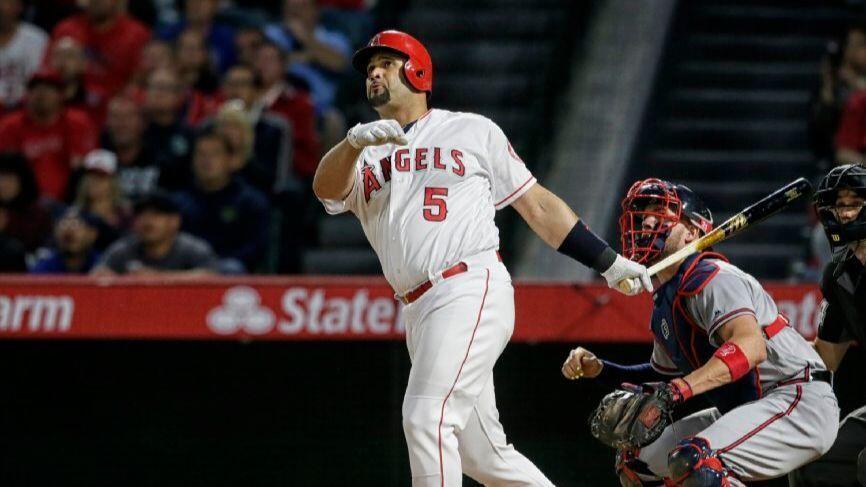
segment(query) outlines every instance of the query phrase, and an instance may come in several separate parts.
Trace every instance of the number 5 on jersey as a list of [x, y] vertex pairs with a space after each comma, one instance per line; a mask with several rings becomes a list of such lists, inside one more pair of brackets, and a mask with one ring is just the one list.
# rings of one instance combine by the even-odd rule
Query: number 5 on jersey
[[423, 215], [425, 220], [433, 222], [439, 222], [444, 221], [447, 215], [447, 207], [445, 198], [448, 196], [448, 188], [434, 187], [425, 188]]

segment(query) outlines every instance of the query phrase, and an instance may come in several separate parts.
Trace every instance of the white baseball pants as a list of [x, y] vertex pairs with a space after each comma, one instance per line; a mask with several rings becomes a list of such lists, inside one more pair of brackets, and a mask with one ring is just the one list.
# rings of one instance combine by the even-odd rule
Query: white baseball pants
[[403, 312], [409, 353], [412, 365], [402, 408], [403, 426], [408, 448], [413, 486], [436, 487], [461, 487], [463, 472], [482, 484], [494, 486], [553, 486], [534, 464], [508, 444], [496, 409], [492, 369], [511, 336], [514, 324], [514, 299], [510, 276], [493, 251], [462, 260], [468, 265], [468, 271], [437, 283], [416, 301], [406, 306]]

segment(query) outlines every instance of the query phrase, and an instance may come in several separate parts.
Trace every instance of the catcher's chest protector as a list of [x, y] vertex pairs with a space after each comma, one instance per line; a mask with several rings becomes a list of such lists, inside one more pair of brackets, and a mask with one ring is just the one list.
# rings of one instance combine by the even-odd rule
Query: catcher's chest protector
[[[687, 374], [704, 365], [711, 358], [717, 347], [710, 343], [707, 333], [703, 327], [696, 323], [686, 308], [684, 299], [699, 294], [718, 272], [719, 268], [712, 259], [727, 260], [720, 254], [706, 252], [692, 255], [685, 260], [674, 277], [659, 288], [653, 296], [653, 310], [651, 322], [651, 329], [656, 340], [664, 349], [683, 374]], [[707, 392], [703, 394], [722, 414], [742, 404], [758, 399], [761, 395], [759, 376], [754, 369], [737, 381]]]

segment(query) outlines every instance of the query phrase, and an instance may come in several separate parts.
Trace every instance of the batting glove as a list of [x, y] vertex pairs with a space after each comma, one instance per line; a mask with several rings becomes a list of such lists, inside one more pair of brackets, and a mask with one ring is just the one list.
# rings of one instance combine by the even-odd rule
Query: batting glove
[[635, 295], [645, 290], [648, 292], [653, 292], [653, 286], [646, 268], [642, 265], [625, 258], [618, 254], [613, 264], [605, 271], [601, 273], [610, 288], [623, 292], [617, 285], [621, 280], [629, 280], [632, 284], [629, 288], [627, 295]]
[[399, 145], [404, 145], [408, 143], [404, 132], [398, 121], [391, 119], [386, 120], [380, 120], [364, 124], [357, 124], [348, 131], [346, 138], [349, 144], [356, 149], [360, 149], [367, 146], [374, 146], [383, 145], [389, 143], [395, 143]]

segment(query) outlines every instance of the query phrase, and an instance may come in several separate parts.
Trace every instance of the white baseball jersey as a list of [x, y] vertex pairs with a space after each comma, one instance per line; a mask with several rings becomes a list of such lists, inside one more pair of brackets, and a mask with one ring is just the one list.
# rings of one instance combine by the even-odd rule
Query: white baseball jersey
[[38, 68], [43, 59], [48, 40], [47, 34], [34, 25], [22, 22], [13, 36], [6, 45], [0, 47], [0, 104], [9, 107], [15, 106], [21, 99], [25, 93], [27, 81]]
[[357, 160], [355, 185], [344, 200], [323, 200], [326, 209], [331, 215], [351, 210], [359, 218], [365, 233], [380, 260], [385, 277], [398, 294], [405, 293], [466, 257], [499, 248], [499, 236], [494, 221], [495, 210], [506, 207], [522, 195], [535, 183], [535, 179], [515, 152], [503, 132], [494, 122], [480, 115], [432, 109], [406, 130], [408, 144], [402, 147], [394, 144], [365, 147]]

